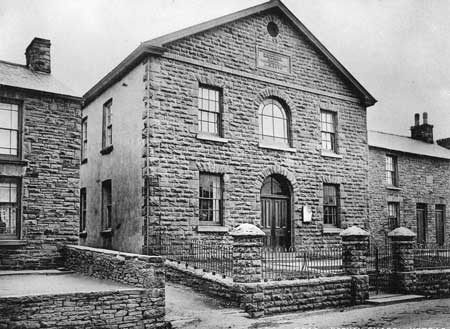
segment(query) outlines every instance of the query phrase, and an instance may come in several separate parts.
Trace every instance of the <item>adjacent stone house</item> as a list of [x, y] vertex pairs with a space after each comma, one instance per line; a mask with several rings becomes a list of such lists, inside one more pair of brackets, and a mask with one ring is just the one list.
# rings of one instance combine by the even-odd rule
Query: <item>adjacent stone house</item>
[[366, 109], [377, 102], [370, 94], [281, 2], [275, 0], [142, 43], [139, 47], [84, 95], [81, 179], [81, 244], [134, 252], [151, 253], [170, 239], [182, 240], [194, 237], [211, 240], [224, 239], [231, 228], [243, 222], [255, 223], [265, 231], [269, 245], [284, 247], [304, 247], [340, 244], [339, 231], [349, 225], [368, 226], [368, 160]]
[[415, 113], [415, 124], [411, 128], [411, 137], [396, 135], [373, 131], [369, 131], [369, 192], [370, 226], [372, 236], [378, 245], [384, 245], [387, 240], [387, 233], [399, 226], [407, 227], [417, 234], [417, 243], [429, 243], [441, 245], [450, 242], [450, 150], [439, 145], [442, 141], [434, 143], [433, 134], [433, 125], [428, 124], [428, 115], [424, 112], [422, 125], [420, 122], [420, 115]]
[[79, 186], [81, 99], [51, 75], [50, 40], [34, 38], [26, 50], [26, 65], [0, 61], [0, 270], [9, 269], [48, 268], [56, 266], [58, 243], [78, 243]]

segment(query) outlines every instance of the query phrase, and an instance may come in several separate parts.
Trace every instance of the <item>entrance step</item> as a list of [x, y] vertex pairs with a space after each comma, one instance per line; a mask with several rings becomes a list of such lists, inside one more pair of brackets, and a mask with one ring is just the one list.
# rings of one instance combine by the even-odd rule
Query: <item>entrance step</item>
[[372, 295], [366, 302], [366, 303], [374, 305], [387, 305], [391, 304], [408, 302], [415, 301], [419, 301], [425, 299], [425, 296], [419, 295], [415, 295], [411, 294], [407, 295], [403, 294], [379, 294], [377, 295]]

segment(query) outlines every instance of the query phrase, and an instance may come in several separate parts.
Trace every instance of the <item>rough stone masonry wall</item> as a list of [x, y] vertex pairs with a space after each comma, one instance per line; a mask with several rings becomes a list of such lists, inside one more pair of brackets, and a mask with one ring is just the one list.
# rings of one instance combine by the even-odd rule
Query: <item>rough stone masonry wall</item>
[[416, 280], [415, 283], [415, 293], [426, 296], [431, 297], [446, 297], [450, 296], [450, 269], [446, 269], [444, 270], [440, 269], [438, 270], [433, 270], [415, 271]]
[[[229, 278], [225, 278], [188, 267], [170, 261], [166, 268], [168, 281], [183, 284], [214, 297], [218, 297], [231, 304], [236, 304], [251, 315], [256, 316], [278, 313], [344, 306], [352, 305], [355, 300], [355, 287], [351, 276], [344, 276], [326, 277], [308, 280], [290, 280], [255, 283], [235, 283]], [[369, 280], [364, 276], [365, 281]]]
[[144, 288], [151, 289], [155, 298], [159, 298], [154, 302], [162, 302], [164, 306], [164, 291], [165, 277], [163, 258], [156, 256], [149, 256], [118, 252], [109, 250], [80, 246], [64, 246], [62, 249], [63, 263], [65, 267], [74, 271], [97, 278], [111, 280], [122, 283]]
[[[427, 203], [427, 242], [436, 243], [435, 204], [445, 205], [446, 212], [445, 217], [445, 242], [450, 242], [450, 174], [450, 161], [441, 159], [412, 155], [370, 147], [369, 154], [369, 188], [370, 230], [377, 243], [383, 245], [387, 241], [388, 223], [387, 202], [400, 202], [400, 226], [407, 227], [416, 233], [416, 203]], [[387, 153], [397, 156], [399, 183], [399, 189], [391, 189], [386, 187], [385, 170], [385, 159]]]
[[[17, 246], [0, 246], [0, 270], [13, 269], [51, 268], [57, 266], [58, 254], [56, 245], [59, 243], [68, 244], [78, 243], [79, 219], [79, 178], [80, 156], [80, 101], [5, 87], [1, 86], [0, 95], [4, 100], [13, 100], [21, 102], [23, 111], [23, 160], [28, 162], [22, 181], [22, 240], [27, 245]], [[8, 175], [7, 170], [3, 161], [0, 165], [1, 170], [0, 174]]]
[[[224, 175], [224, 224], [230, 228], [244, 222], [260, 224], [260, 190], [264, 179], [271, 174], [281, 174], [289, 180], [292, 186], [292, 229], [296, 246], [331, 245], [339, 243], [339, 235], [324, 233], [322, 220], [323, 204], [323, 183], [338, 184], [340, 189], [340, 213], [343, 226], [357, 224], [364, 227], [368, 219], [367, 182], [367, 161], [368, 155], [365, 107], [356, 99], [356, 95], [341, 77], [304, 37], [299, 35], [278, 13], [262, 13], [168, 44], [168, 51], [160, 58], [150, 57], [144, 65], [147, 94], [146, 111], [142, 117], [145, 124], [144, 135], [149, 137], [144, 152], [143, 168], [150, 171], [152, 184], [147, 197], [149, 207], [144, 210], [144, 216], [149, 215], [150, 244], [154, 244], [161, 233], [179, 240], [201, 234], [203, 239], [222, 239], [223, 233], [197, 233], [199, 171]], [[292, 145], [296, 153], [259, 148], [258, 125], [258, 107], [264, 99], [272, 96], [278, 98], [290, 113]], [[223, 95], [223, 136], [229, 141], [222, 143], [197, 139], [197, 99], [199, 83], [221, 88]], [[337, 112], [338, 151], [342, 158], [321, 156], [320, 108]], [[255, 68], [255, 47], [273, 50], [292, 57], [292, 74], [286, 75]], [[267, 34], [266, 24], [275, 19], [281, 31], [279, 37], [273, 38]], [[314, 220], [310, 224], [302, 222], [302, 209], [303, 205], [311, 205]]]
[[81, 246], [65, 246], [61, 249], [65, 267], [74, 271], [97, 278], [111, 280], [138, 287], [145, 288], [143, 300], [145, 301], [145, 309], [141, 309], [139, 317], [150, 321], [145, 323], [154, 323], [155, 326], [164, 324], [165, 308], [165, 276], [164, 263], [162, 258], [157, 256], [149, 256], [112, 251]]
[[151, 291], [143, 289], [131, 289], [114, 292], [99, 292], [68, 294], [0, 298], [0, 329], [6, 329], [13, 328], [34, 329], [44, 328], [53, 329], [68, 328], [72, 329], [105, 328], [113, 329], [124, 328], [166, 328], [162, 316], [155, 316], [153, 299]]

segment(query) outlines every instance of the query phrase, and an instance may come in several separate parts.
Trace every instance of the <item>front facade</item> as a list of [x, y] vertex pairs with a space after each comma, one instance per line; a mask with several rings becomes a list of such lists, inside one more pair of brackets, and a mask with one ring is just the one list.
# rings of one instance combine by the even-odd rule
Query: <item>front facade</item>
[[11, 269], [28, 269], [57, 267], [57, 243], [78, 243], [79, 166], [81, 98], [72, 96], [74, 94], [55, 79], [50, 73], [50, 41], [36, 37], [27, 48], [26, 55], [27, 64], [23, 65], [0, 61], [0, 270]]
[[128, 251], [150, 253], [170, 239], [179, 241], [196, 237], [211, 240], [224, 239], [231, 228], [245, 222], [256, 224], [265, 230], [268, 244], [280, 247], [304, 247], [339, 244], [339, 230], [350, 225], [368, 226], [368, 183], [366, 108], [376, 101], [278, 0], [261, 5], [146, 42], [87, 93], [83, 117], [86, 123], [86, 159], [81, 168], [81, 186], [86, 196], [85, 215], [81, 220], [86, 223], [82, 243]]
[[416, 233], [416, 242], [420, 244], [433, 244], [442, 245], [450, 243], [450, 150], [434, 143], [432, 131], [433, 127], [427, 123], [427, 115], [424, 114], [424, 123], [420, 126], [418, 115], [416, 113], [416, 124], [411, 128], [413, 137], [400, 136], [377, 132], [369, 132], [369, 187], [370, 227], [375, 243], [382, 246], [388, 241], [387, 234], [398, 226], [406, 227]]

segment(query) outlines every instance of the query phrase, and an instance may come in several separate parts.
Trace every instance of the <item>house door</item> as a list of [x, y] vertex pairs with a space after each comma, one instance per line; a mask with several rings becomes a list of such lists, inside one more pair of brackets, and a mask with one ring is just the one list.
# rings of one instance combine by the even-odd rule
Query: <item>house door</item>
[[291, 231], [290, 208], [290, 194], [288, 182], [281, 176], [275, 175], [267, 177], [261, 190], [261, 226], [266, 235], [266, 245], [276, 248], [276, 247], [289, 248], [291, 244]]
[[445, 241], [444, 234], [444, 229], [445, 231], [444, 224], [444, 219], [445, 207], [442, 205], [436, 205], [435, 213], [436, 221], [436, 243], [439, 245], [443, 245]]
[[417, 243], [420, 244], [425, 244], [426, 242], [426, 229], [427, 231], [426, 219], [427, 215], [426, 214], [426, 205], [424, 204], [417, 204], [416, 208], [417, 226]]

